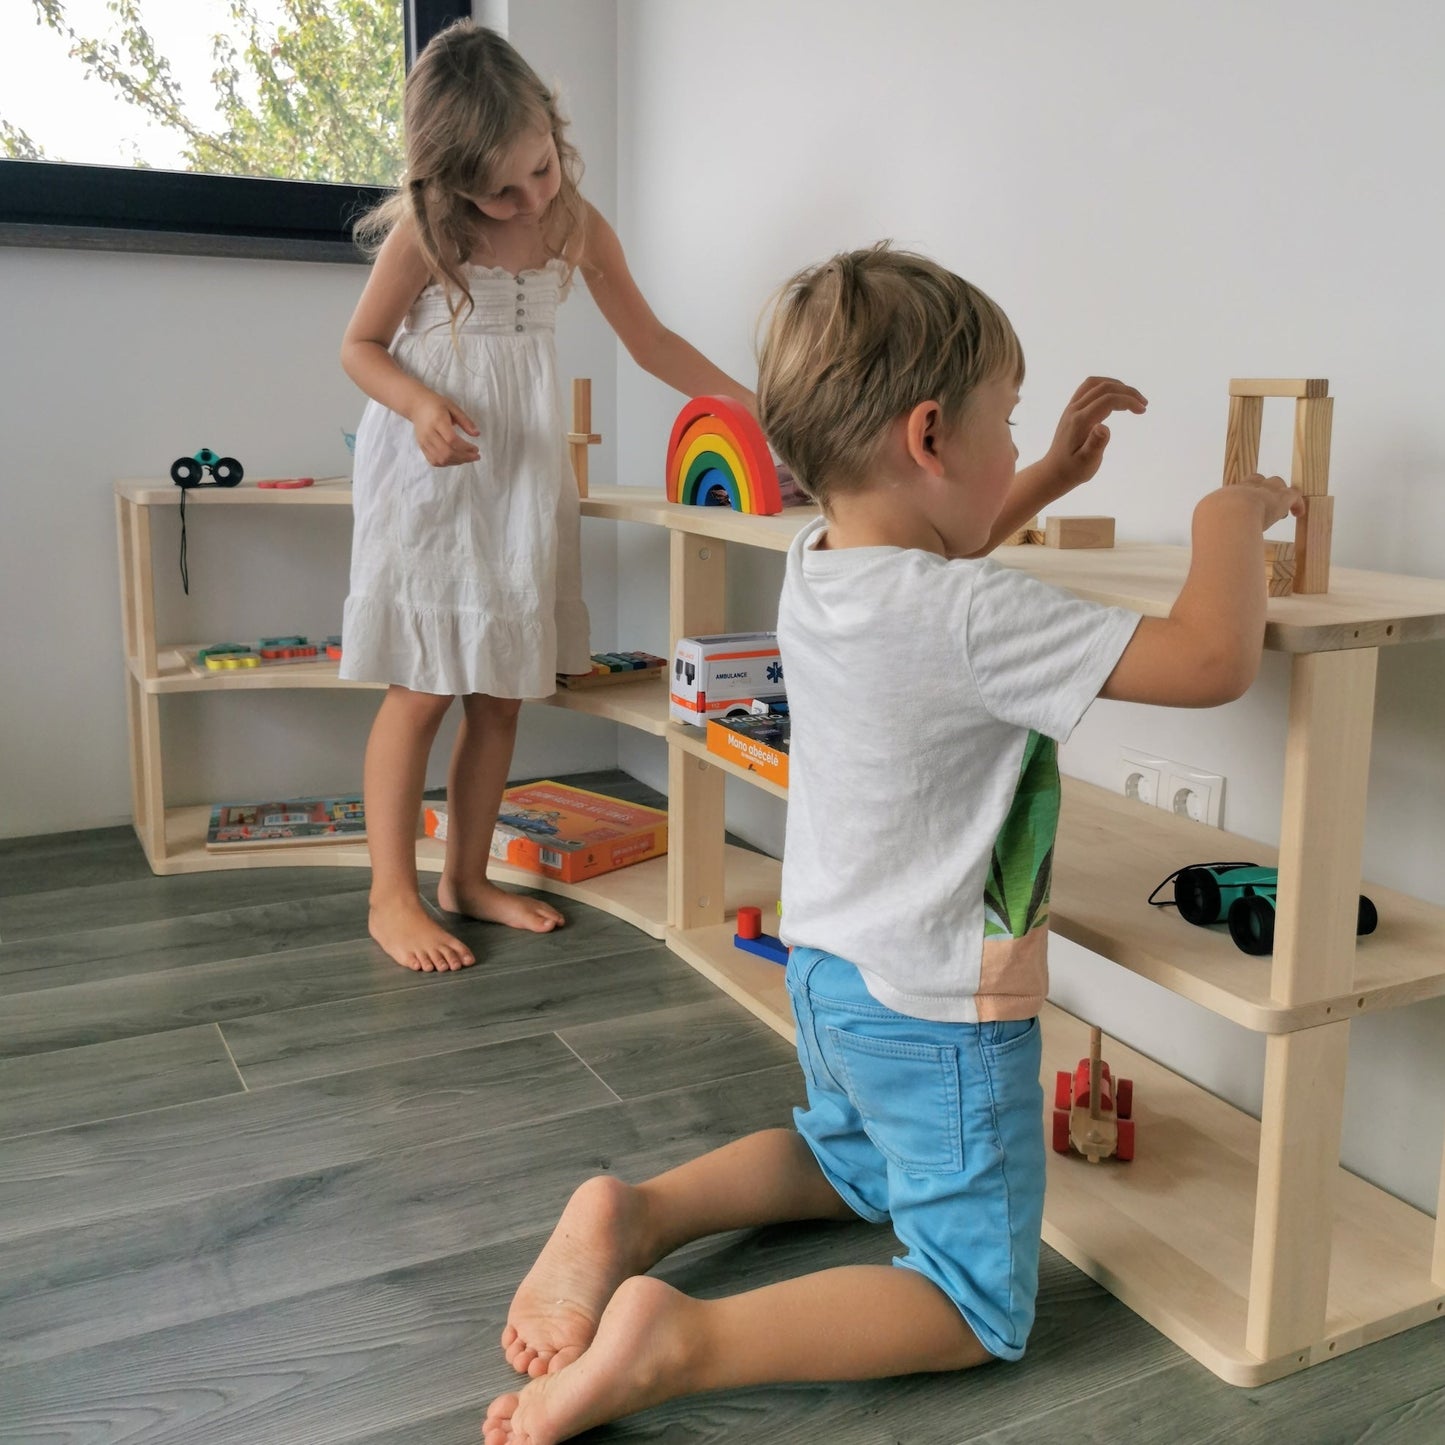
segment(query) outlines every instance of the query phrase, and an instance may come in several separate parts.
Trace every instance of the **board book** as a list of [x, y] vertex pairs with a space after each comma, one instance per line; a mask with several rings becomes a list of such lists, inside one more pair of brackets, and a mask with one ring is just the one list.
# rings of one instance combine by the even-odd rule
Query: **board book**
[[[663, 810], [634, 804], [553, 781], [544, 781], [505, 789], [490, 849], [491, 858], [561, 881], [575, 883], [667, 853], [667, 813]], [[446, 835], [446, 808], [441, 804], [426, 807], [426, 834], [444, 841]]]
[[358, 796], [304, 798], [254, 803], [226, 803], [212, 806], [205, 847], [213, 852], [248, 848], [364, 840], [366, 835], [362, 797]]
[[790, 720], [787, 716], [749, 714], [710, 719], [707, 724], [707, 746], [710, 751], [745, 769], [784, 787], [788, 786], [790, 739]]

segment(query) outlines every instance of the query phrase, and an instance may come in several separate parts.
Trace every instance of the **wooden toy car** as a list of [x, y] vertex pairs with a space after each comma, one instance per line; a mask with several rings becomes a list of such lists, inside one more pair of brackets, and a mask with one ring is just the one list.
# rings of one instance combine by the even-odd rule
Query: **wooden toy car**
[[1101, 1029], [1090, 1028], [1090, 1056], [1081, 1059], [1074, 1072], [1057, 1072], [1052, 1138], [1053, 1150], [1067, 1154], [1072, 1148], [1094, 1163], [1111, 1155], [1123, 1161], [1133, 1160], [1135, 1149], [1135, 1125], [1132, 1116], [1132, 1079], [1114, 1080], [1109, 1065], [1101, 1059]]

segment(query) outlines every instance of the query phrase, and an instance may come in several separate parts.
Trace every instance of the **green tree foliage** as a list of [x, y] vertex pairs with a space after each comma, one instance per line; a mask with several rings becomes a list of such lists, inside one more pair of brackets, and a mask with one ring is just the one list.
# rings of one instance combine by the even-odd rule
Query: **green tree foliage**
[[[31, 0], [38, 24], [61, 34], [88, 79], [98, 79], [131, 105], [181, 138], [185, 169], [213, 173], [384, 185], [395, 185], [402, 167], [401, 106], [404, 78], [401, 0], [280, 0], [281, 19], [273, 25], [263, 22], [254, 0], [229, 0], [233, 31], [212, 37], [213, 72], [185, 83], [213, 90], [220, 121], [209, 129], [187, 113], [181, 81], [164, 55], [159, 54], [143, 19], [144, 0], [108, 0], [116, 24], [105, 38], [81, 35], [71, 23], [62, 0]], [[0, 155], [23, 159], [52, 159], [25, 130], [0, 117]]]

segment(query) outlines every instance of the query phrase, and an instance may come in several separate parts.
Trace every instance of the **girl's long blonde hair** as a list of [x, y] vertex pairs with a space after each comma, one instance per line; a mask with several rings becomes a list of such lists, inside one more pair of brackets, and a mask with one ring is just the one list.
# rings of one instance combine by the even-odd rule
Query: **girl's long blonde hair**
[[500, 34], [463, 19], [440, 31], [425, 48], [407, 77], [404, 106], [406, 169], [397, 191], [360, 219], [354, 230], [359, 243], [373, 252], [396, 224], [409, 218], [433, 277], [443, 286], [454, 328], [473, 307], [463, 267], [486, 234], [482, 216], [466, 195], [487, 194], [496, 167], [521, 137], [533, 130], [549, 132], [557, 152], [562, 185], [542, 219], [542, 235], [549, 254], [574, 267], [585, 211], [578, 187], [583, 163], [569, 140], [554, 94]]

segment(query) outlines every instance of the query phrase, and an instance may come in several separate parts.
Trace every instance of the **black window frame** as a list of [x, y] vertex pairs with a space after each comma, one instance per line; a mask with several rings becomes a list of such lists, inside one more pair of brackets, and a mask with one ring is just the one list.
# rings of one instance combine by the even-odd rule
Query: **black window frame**
[[[3, 159], [0, 163], [0, 245], [332, 261], [364, 261], [351, 238], [351, 224], [389, 192], [388, 188], [149, 169]], [[406, 68], [436, 32], [455, 19], [472, 16], [472, 0], [402, 0]]]

